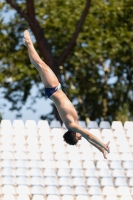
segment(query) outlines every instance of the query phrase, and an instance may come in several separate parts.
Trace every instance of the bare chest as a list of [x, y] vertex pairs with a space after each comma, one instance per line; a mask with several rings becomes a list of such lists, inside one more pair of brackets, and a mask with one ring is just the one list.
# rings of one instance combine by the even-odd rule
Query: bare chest
[[51, 98], [55, 105], [59, 113], [61, 118], [63, 121], [64, 122], [71, 122], [78, 121], [78, 116], [76, 111], [73, 105], [64, 93], [60, 90], [53, 94], [52, 97], [53, 98]]

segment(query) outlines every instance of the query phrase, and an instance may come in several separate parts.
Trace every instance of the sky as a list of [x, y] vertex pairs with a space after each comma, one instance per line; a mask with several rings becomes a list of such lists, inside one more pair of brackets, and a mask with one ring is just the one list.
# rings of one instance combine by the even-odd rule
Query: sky
[[[45, 99], [45, 97], [37, 100], [36, 104], [33, 105], [33, 108], [37, 111], [35, 112], [27, 109], [31, 103], [31, 99], [29, 96], [29, 98], [25, 105], [23, 105], [22, 110], [19, 112], [22, 113], [22, 117], [18, 119], [24, 120], [22, 121], [26, 122], [26, 120], [35, 120], [37, 123], [40, 119], [40, 116], [43, 115], [48, 114], [52, 109], [51, 104], [51, 100], [49, 99]], [[1, 106], [0, 109], [2, 113], [2, 118], [5, 119], [11, 120], [11, 122], [12, 122], [17, 119], [15, 115], [20, 113], [16, 111], [10, 111], [11, 104], [6, 100], [7, 99], [2, 98], [2, 90], [0, 90], [0, 106], [3, 104], [6, 104], [6, 106], [1, 108]], [[14, 12], [7, 12], [4, 16], [4, 21], [7, 22], [11, 16], [14, 16]], [[37, 87], [35, 86], [34, 85], [31, 91], [31, 95], [36, 93]]]

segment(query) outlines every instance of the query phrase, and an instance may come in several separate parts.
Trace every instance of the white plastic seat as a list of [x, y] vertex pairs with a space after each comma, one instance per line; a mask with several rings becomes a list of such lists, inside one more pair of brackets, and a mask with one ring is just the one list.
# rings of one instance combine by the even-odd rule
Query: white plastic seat
[[120, 197], [120, 200], [126, 200], [124, 199], [128, 200], [132, 200], [132, 196], [126, 195], [124, 195]]
[[67, 145], [66, 148], [66, 152], [68, 153], [72, 153], [75, 154], [73, 153], [77, 154], [78, 152], [78, 150], [76, 146], [74, 145]]
[[109, 169], [100, 169], [99, 172], [99, 176], [102, 177], [111, 177], [111, 175]]
[[121, 134], [120, 136], [116, 138], [116, 145], [123, 146], [128, 146], [128, 142], [126, 137], [124, 136], [121, 137]]
[[[106, 159], [102, 156], [104, 155], [99, 151], [96, 151], [98, 152], [94, 151], [97, 153], [95, 153], [94, 160], [99, 161], [104, 161]], [[107, 157], [108, 159], [108, 155], [107, 153]], [[93, 148], [94, 148], [94, 147], [93, 146]]]
[[108, 160], [111, 161], [119, 161], [120, 159], [120, 157], [118, 153], [109, 153], [108, 156]]
[[124, 129], [131, 129], [129, 130], [133, 129], [133, 122], [131, 121], [125, 121], [124, 124]]
[[30, 176], [35, 176], [33, 177], [38, 176], [40, 176], [41, 178], [42, 174], [42, 173], [40, 169], [38, 168], [31, 168], [29, 171]]
[[34, 195], [32, 199], [33, 200], [46, 200], [43, 195]]
[[87, 168], [91, 169], [95, 169], [95, 166], [93, 161], [84, 161], [83, 164], [83, 169], [89, 169]]
[[89, 199], [92, 200], [104, 200], [102, 196], [98, 195], [94, 195]]
[[67, 168], [68, 169], [69, 168], [68, 163], [67, 161], [56, 161], [56, 168], [59, 168], [57, 169], [62, 168]]
[[125, 177], [124, 173], [122, 169], [114, 169], [112, 173], [113, 177], [117, 178], [118, 177], [124, 178]]
[[133, 159], [133, 157], [131, 153], [122, 153], [120, 156], [122, 161], [132, 161]]
[[65, 160], [66, 162], [67, 158], [67, 155], [63, 152], [56, 152], [54, 157], [56, 161], [57, 160]]
[[14, 151], [18, 152], [16, 151], [26, 152], [26, 146], [23, 144], [16, 144], [14, 148]]
[[73, 152], [69, 152], [67, 156], [68, 161], [71, 161], [75, 160], [76, 161], [80, 161], [81, 159], [80, 160], [80, 155], [79, 154], [74, 152], [73, 154]]
[[40, 151], [39, 146], [38, 145], [33, 143], [34, 144], [29, 144], [27, 147], [27, 152], [33, 153], [36, 152], [34, 153], [39, 153]]
[[102, 129], [101, 132], [101, 136], [104, 137], [108, 138], [108, 139], [113, 137], [113, 131], [110, 129]]
[[25, 128], [25, 130], [24, 135], [27, 136], [31, 135], [31, 136], [35, 135], [33, 136], [37, 136], [37, 129], [32, 127], [30, 128]]
[[60, 189], [60, 194], [63, 195], [73, 195], [73, 192], [71, 187], [69, 186], [61, 186]]
[[14, 153], [8, 152], [2, 152], [1, 155], [1, 159], [4, 160], [13, 160], [14, 159], [13, 154]]
[[56, 120], [52, 120], [50, 124], [50, 127], [53, 128], [61, 128], [61, 124], [60, 121]]
[[87, 195], [87, 192], [85, 187], [83, 186], [76, 186], [74, 190], [74, 194], [77, 195]]
[[126, 177], [131, 178], [133, 178], [133, 169], [130, 169], [126, 170]]
[[51, 138], [47, 135], [41, 135], [39, 140], [38, 141], [39, 144], [48, 145], [50, 146], [52, 143]]
[[1, 167], [4, 168], [13, 168], [13, 161], [11, 160], [4, 160], [2, 161], [1, 162]]
[[89, 160], [89, 161], [92, 160], [93, 162], [94, 158], [93, 153], [91, 152], [83, 152], [80, 157], [82, 161]]
[[44, 190], [42, 186], [37, 186], [39, 185], [35, 186], [32, 186], [31, 189], [31, 194], [34, 195], [44, 195]]
[[89, 200], [89, 197], [85, 195], [78, 195], [76, 198], [76, 200]]
[[29, 163], [29, 168], [41, 168], [41, 164], [39, 160], [30, 160]]
[[38, 144], [38, 139], [37, 135], [33, 134], [35, 135], [30, 134], [30, 136], [29, 134], [26, 140], [26, 143], [29, 144], [34, 144], [32, 143], [37, 144]]
[[57, 179], [54, 177], [45, 177], [45, 180], [44, 181], [46, 186], [56, 186], [57, 184]]
[[127, 195], [131, 195], [129, 187], [123, 186], [120, 186], [116, 189], [117, 193], [118, 196]]
[[88, 129], [93, 129], [91, 128], [95, 129], [98, 129], [98, 123], [95, 121], [89, 121], [88, 125], [87, 126]]
[[3, 168], [1, 172], [2, 176], [13, 176], [14, 174], [14, 172], [12, 168], [4, 168], [4, 170]]
[[127, 145], [123, 145], [125, 144], [121, 145], [118, 147], [119, 154], [120, 153], [131, 153], [130, 147]]
[[14, 195], [15, 193], [15, 187], [12, 185], [4, 185], [2, 188], [2, 194], [3, 194], [7, 195], [5, 194], [9, 195], [11, 194]]
[[56, 168], [56, 162], [55, 161], [45, 160], [43, 161], [42, 162], [42, 167], [45, 168]]
[[99, 129], [94, 129], [92, 128], [88, 131], [99, 139], [101, 140], [101, 136], [100, 131]]
[[109, 169], [109, 167], [106, 161], [97, 161], [96, 168], [99, 169]]
[[78, 122], [80, 127], [81, 126], [82, 128], [86, 128], [86, 125], [85, 121], [83, 121], [79, 120]]
[[51, 152], [52, 154], [53, 150], [53, 149], [51, 145], [49, 144], [45, 145], [43, 143], [40, 147], [40, 151], [43, 152]]
[[2, 127], [0, 128], [12, 128], [12, 124], [10, 120], [3, 120], [5, 119], [1, 120], [0, 126]]
[[47, 186], [45, 191], [46, 195], [58, 195], [59, 194], [58, 190], [56, 186]]
[[18, 185], [16, 189], [16, 193], [19, 194], [26, 195], [30, 195], [30, 191], [28, 186], [26, 185]]
[[[78, 149], [78, 151], [82, 153], [87, 153], [85, 152], [89, 153], [92, 153], [91, 147], [89, 143], [87, 143], [87, 146], [84, 142], [82, 143], [81, 144]], [[83, 139], [82, 140], [83, 142]], [[87, 141], [86, 140], [86, 142], [87, 142]]]
[[89, 191], [89, 195], [101, 195], [101, 192], [100, 187], [92, 186], [90, 186]]
[[14, 156], [16, 160], [27, 160], [27, 154], [23, 152], [17, 152], [13, 155], [16, 155]]
[[24, 124], [23, 120], [14, 120], [13, 123], [13, 128], [17, 128], [21, 129], [24, 128]]
[[23, 135], [16, 135], [13, 140], [13, 143], [17, 145], [20, 144], [26, 144], [26, 143], [25, 139]]
[[14, 195], [12, 195], [6, 194], [8, 195], [4, 195], [2, 198], [2, 200], [16, 200]]
[[122, 165], [121, 165], [120, 161], [111, 161], [110, 164], [110, 168], [113, 169], [122, 169]]
[[59, 168], [57, 172], [58, 177], [69, 177], [70, 176], [69, 173], [68, 169], [64, 168]]
[[80, 161], [75, 160], [71, 160], [70, 162], [70, 166], [68, 166], [72, 169], [82, 169], [82, 166]]
[[42, 160], [54, 160], [54, 157], [52, 153], [50, 152], [43, 152], [41, 156]]
[[119, 177], [115, 179], [115, 186], [127, 186], [127, 183], [125, 178], [119, 178]]
[[19, 168], [15, 170], [16, 174], [16, 176], [28, 176], [28, 171], [24, 168]]
[[40, 154], [36, 152], [29, 152], [28, 155], [28, 159], [31, 160], [40, 160]]
[[30, 200], [29, 196], [27, 195], [18, 195], [17, 200]]
[[71, 174], [72, 177], [84, 177], [82, 169], [72, 169]]
[[63, 195], [61, 199], [62, 200], [74, 200], [73, 196], [71, 195]]
[[37, 185], [43, 186], [44, 185], [43, 180], [41, 177], [31, 177], [30, 182], [30, 183], [32, 186]]
[[[56, 177], [56, 174], [54, 169], [52, 168], [48, 168], [44, 170], [44, 174], [43, 175], [45, 176]], [[59, 170], [61, 170], [60, 168]]]
[[25, 128], [37, 128], [37, 125], [35, 120], [26, 120], [25, 124]]
[[105, 177], [101, 179], [100, 184], [102, 186], [113, 186], [113, 182], [111, 178], [110, 178]]
[[99, 182], [97, 178], [95, 177], [90, 177], [92, 178], [87, 178], [87, 186], [99, 186]]
[[25, 160], [16, 160], [15, 164], [16, 168], [27, 168], [27, 164]]
[[6, 151], [9, 152], [7, 151], [13, 152], [13, 150], [14, 150], [12, 145], [10, 144], [4, 144], [6, 143], [2, 144], [1, 148], [1, 152], [2, 150], [3, 152]]
[[103, 129], [110, 129], [111, 128], [110, 125], [109, 121], [101, 121], [99, 125], [100, 128]]
[[130, 178], [129, 181], [129, 187], [133, 187], [133, 178]]
[[106, 186], [104, 187], [103, 188], [103, 195], [105, 196], [109, 195], [116, 196], [116, 191], [115, 187], [111, 186]]
[[85, 181], [83, 177], [77, 177], [73, 178], [73, 182], [72, 180], [74, 186], [86, 186]]
[[13, 142], [13, 140], [11, 136], [9, 135], [2, 135], [1, 140], [0, 138], [0, 143], [5, 144], [12, 144]]
[[8, 128], [7, 126], [7, 128], [5, 127], [3, 128], [1, 128], [0, 133], [0, 135], [4, 136], [3, 135], [9, 136], [13, 136], [13, 128], [12, 127]]
[[[46, 200], [60, 200], [60, 197], [57, 195], [48, 195], [48, 196]], [[37, 198], [37, 200], [38, 200], [38, 199]]]
[[133, 161], [127, 161], [123, 162], [123, 168], [126, 169], [133, 169]]
[[105, 200], [118, 200], [117, 196], [107, 195], [109, 196], [106, 196]]
[[133, 137], [132, 135], [129, 139], [128, 144], [132, 146], [133, 144]]
[[97, 177], [97, 174], [95, 169], [86, 169], [85, 172], [85, 177]]
[[42, 129], [46, 129], [44, 130], [50, 129], [50, 128], [49, 124], [47, 120], [39, 120], [37, 124], [37, 126], [40, 130], [40, 127]]
[[59, 185], [62, 186], [72, 186], [72, 185], [71, 181], [69, 177], [63, 177], [59, 178]]
[[17, 177], [16, 180], [16, 184], [19, 185], [27, 185], [28, 186], [29, 185], [28, 178], [26, 177], [19, 176], [21, 177]]
[[111, 127], [113, 129], [122, 129], [123, 127], [122, 122], [120, 121], [113, 121]]
[[1, 184], [4, 185], [14, 185], [14, 181], [13, 177], [9, 176], [5, 176], [7, 177], [2, 177]]

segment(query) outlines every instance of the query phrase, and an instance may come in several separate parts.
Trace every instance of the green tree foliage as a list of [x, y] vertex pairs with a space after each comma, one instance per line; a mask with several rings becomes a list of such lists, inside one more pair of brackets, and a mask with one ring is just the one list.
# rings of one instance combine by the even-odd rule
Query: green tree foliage
[[[4, 95], [12, 104], [12, 109], [16, 109], [20, 110], [22, 106], [30, 95], [30, 91], [33, 84], [39, 85], [40, 79], [37, 72], [30, 63], [25, 47], [22, 44], [23, 31], [28, 28], [34, 35], [33, 39], [36, 47], [43, 60], [51, 67], [63, 85], [63, 89], [75, 106], [78, 112], [80, 119], [86, 120], [88, 117], [92, 120], [99, 119], [109, 120], [111, 121], [116, 119], [123, 120], [132, 119], [133, 113], [133, 80], [132, 76], [133, 66], [133, 14], [133, 7], [132, 0], [110, 0], [106, 1], [100, 0], [93, 0], [89, 12], [85, 9], [88, 1], [82, 0], [67, 0], [63, 1], [57, 0], [43, 0], [35, 1], [29, 0], [17, 1], [5, 0], [0, 5], [3, 13], [12, 9], [16, 10], [14, 17], [8, 23], [4, 23], [2, 15], [0, 18], [0, 37], [1, 45], [0, 58], [1, 62], [0, 71], [0, 81], [1, 85], [4, 89]], [[35, 95], [35, 98], [43, 96], [43, 88], [40, 88], [38, 94]], [[86, 11], [87, 17], [82, 18]]]

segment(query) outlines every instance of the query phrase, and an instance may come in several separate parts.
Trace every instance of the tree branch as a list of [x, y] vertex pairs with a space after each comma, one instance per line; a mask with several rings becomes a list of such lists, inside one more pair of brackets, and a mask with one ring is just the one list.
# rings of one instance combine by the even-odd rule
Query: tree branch
[[34, 0], [28, 0], [26, 1], [27, 5], [27, 11], [28, 15], [32, 18], [35, 18], [35, 13]]
[[[36, 41], [38, 45], [40, 51], [46, 63], [53, 71], [56, 75], [60, 82], [61, 82], [61, 79], [59, 67], [53, 56], [51, 52], [51, 49], [48, 43], [46, 38], [44, 36], [43, 30], [38, 22], [35, 17], [32, 17], [28, 15], [30, 12], [30, 15], [34, 15], [33, 14], [34, 7], [33, 0], [27, 0], [27, 7], [28, 11], [27, 14], [23, 11], [19, 5], [13, 0], [6, 0], [7, 3], [18, 12], [18, 14], [28, 22], [31, 29], [36, 39]], [[29, 11], [30, 10], [30, 5], [31, 5], [33, 10], [31, 11]]]
[[16, 10], [21, 16], [21, 17], [26, 19], [30, 25], [31, 23], [33, 27], [34, 25], [34, 24], [32, 20], [30, 18], [21, 8], [16, 2], [13, 1], [15, 0], [6, 0], [7, 3], [11, 5], [10, 6]]
[[64, 61], [67, 57], [69, 53], [72, 49], [74, 46], [76, 42], [76, 40], [82, 28], [82, 26], [88, 13], [90, 7], [91, 1], [92, 0], [86, 0], [86, 4], [80, 19], [78, 23], [75, 31], [70, 41], [69, 42], [68, 46], [67, 47], [62, 54], [58, 60], [58, 65], [60, 66]]

